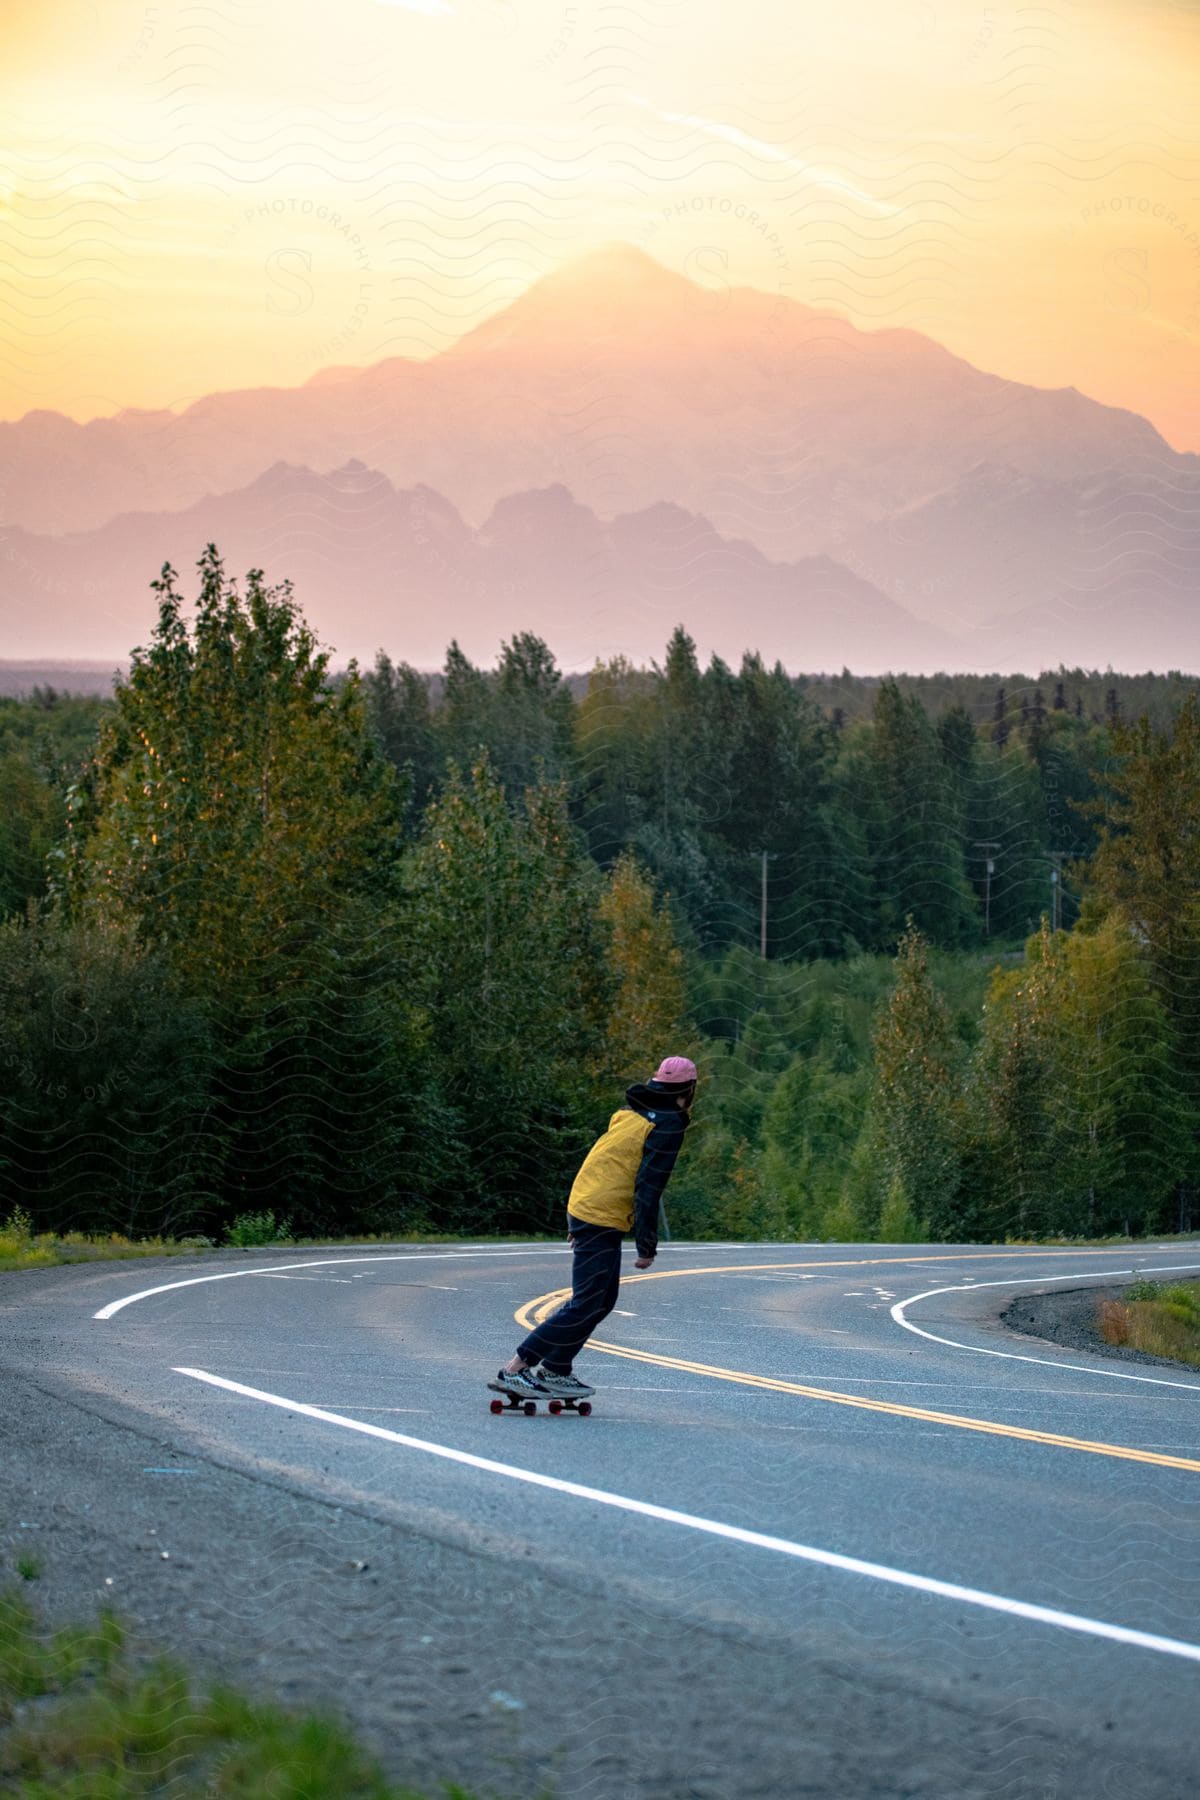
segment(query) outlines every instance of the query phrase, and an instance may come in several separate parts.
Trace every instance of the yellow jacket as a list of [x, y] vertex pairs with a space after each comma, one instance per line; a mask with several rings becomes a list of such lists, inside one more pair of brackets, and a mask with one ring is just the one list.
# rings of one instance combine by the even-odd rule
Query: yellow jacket
[[627, 1232], [634, 1228], [639, 1255], [652, 1256], [656, 1252], [659, 1202], [677, 1156], [689, 1116], [653, 1085], [639, 1084], [627, 1090], [627, 1105], [612, 1114], [607, 1131], [596, 1141], [577, 1174], [568, 1199], [568, 1215], [578, 1220]]

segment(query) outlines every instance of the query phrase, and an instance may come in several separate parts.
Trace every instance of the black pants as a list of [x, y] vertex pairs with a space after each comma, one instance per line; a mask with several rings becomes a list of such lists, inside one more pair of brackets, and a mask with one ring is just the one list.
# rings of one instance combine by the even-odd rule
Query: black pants
[[541, 1363], [554, 1374], [570, 1374], [574, 1359], [598, 1325], [613, 1311], [619, 1293], [622, 1231], [579, 1221], [568, 1215], [568, 1227], [574, 1239], [571, 1298], [525, 1338], [516, 1353], [528, 1363]]

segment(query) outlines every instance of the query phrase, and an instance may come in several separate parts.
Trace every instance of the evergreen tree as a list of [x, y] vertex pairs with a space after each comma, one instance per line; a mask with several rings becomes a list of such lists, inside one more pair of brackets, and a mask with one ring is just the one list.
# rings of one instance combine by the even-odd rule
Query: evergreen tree
[[1189, 1119], [1171, 1063], [1168, 1023], [1154, 991], [1144, 953], [1116, 916], [1091, 934], [1050, 932], [1046, 919], [1028, 945], [1025, 968], [996, 975], [989, 998], [973, 1086], [977, 1121], [986, 1120], [987, 1154], [979, 1165], [1005, 1231], [1017, 1236], [1101, 1235], [1124, 1230], [1161, 1229], [1170, 1220], [1172, 1192], [1187, 1160]]
[[386, 757], [402, 775], [402, 786], [408, 791], [404, 823], [411, 826], [430, 798], [442, 772], [443, 758], [426, 678], [404, 662], [394, 667], [386, 652], [378, 650], [374, 669], [363, 676], [362, 684], [369, 723]]
[[1060, 1154], [1050, 1090], [1056, 1075], [1056, 1052], [1053, 948], [1044, 921], [1040, 946], [1048, 953], [1032, 955], [1025, 968], [995, 974], [984, 1011], [983, 1030], [969, 1088], [970, 1144], [965, 1160], [983, 1194], [975, 1199], [983, 1214], [996, 1220], [992, 1236], [1042, 1236], [1054, 1229], [1061, 1193]]
[[781, 1200], [792, 1236], [813, 1236], [823, 1231], [823, 1222], [841, 1198], [861, 1128], [870, 1079], [868, 1070], [839, 1071], [823, 1056], [797, 1056], [775, 1082], [763, 1112], [763, 1181]]
[[686, 771], [698, 749], [701, 732], [702, 678], [697, 657], [695, 642], [681, 625], [676, 627], [667, 645], [661, 687], [662, 698], [670, 735], [679, 753], [675, 760]]
[[917, 700], [903, 695], [894, 680], [884, 680], [876, 697], [869, 750], [868, 789], [862, 800], [870, 809], [868, 828], [883, 939], [894, 942], [907, 914], [932, 941], [948, 946], [971, 940], [977, 931], [974, 902], [964, 871], [961, 818], [958, 811], [958, 785], [944, 758], [942, 741]]
[[714, 788], [714, 770], [706, 753], [703, 706], [703, 681], [697, 660], [695, 643], [681, 625], [677, 626], [667, 646], [664, 669], [656, 681], [656, 706], [652, 727], [653, 788], [647, 792], [647, 815], [657, 828], [657, 835], [664, 846], [695, 836], [698, 821], [712, 819], [715, 801], [722, 809], [726, 801], [718, 785]]
[[210, 1099], [214, 1047], [201, 1007], [181, 994], [163, 955], [140, 947], [127, 925], [104, 919], [71, 923], [61, 906], [30, 904], [0, 926], [0, 1219], [17, 1205], [30, 1212], [39, 1231], [119, 1232], [131, 1236], [209, 1231], [220, 1203], [220, 1146], [212, 1130]]
[[634, 670], [623, 657], [596, 664], [589, 675], [587, 690], [577, 709], [575, 720], [575, 761], [579, 771], [579, 817], [594, 858], [603, 867], [608, 867], [628, 841], [643, 815], [640, 800], [645, 759], [644, 733], [639, 730], [639, 716], [647, 710], [637, 704], [650, 679]]
[[518, 796], [534, 782], [567, 780], [571, 773], [574, 703], [547, 645], [532, 633], [519, 633], [502, 645], [492, 704], [492, 729], [489, 741], [491, 758], [509, 795]]
[[911, 1202], [901, 1179], [895, 1175], [889, 1188], [880, 1217], [877, 1233], [877, 1241], [884, 1243], [921, 1242], [924, 1236], [921, 1223], [915, 1216]]
[[1135, 725], [1116, 720], [1110, 729], [1113, 765], [1097, 773], [1107, 792], [1080, 809], [1099, 824], [1099, 842], [1089, 866], [1073, 869], [1074, 878], [1086, 885], [1089, 901], [1086, 922], [1116, 912], [1148, 952], [1157, 990], [1171, 1020], [1178, 1061], [1193, 1103], [1200, 1104], [1200, 707], [1193, 693], [1178, 713], [1172, 731], [1158, 732], [1144, 714]]
[[23, 912], [26, 900], [43, 894], [47, 887], [47, 858], [62, 837], [64, 806], [52, 782], [40, 775], [25, 756], [11, 753], [0, 756], [0, 919], [11, 912]]
[[809, 956], [840, 947], [845, 929], [846, 889], [838, 879], [846, 845], [839, 841], [833, 803], [832, 764], [833, 740], [827, 721], [778, 663], [769, 671], [757, 656], [747, 655], [736, 679], [716, 658], [703, 681], [711, 791], [734, 799], [717, 824], [724, 848], [726, 883], [757, 941], [759, 932], [763, 852], [768, 856], [768, 955]]
[[200, 562], [202, 581], [193, 636], [187, 632], [169, 565], [154, 586], [160, 593], [160, 621], [150, 650], [135, 649], [129, 679], [116, 687], [114, 716], [105, 724], [86, 778], [70, 795], [68, 890], [84, 907], [133, 918], [144, 941], [165, 944], [189, 991], [227, 996], [239, 981], [269, 968], [283, 987], [301, 980], [331, 907], [342, 892], [386, 889], [397, 846], [395, 776], [372, 744], [356, 674], [335, 698], [327, 682], [327, 660], [300, 617], [288, 584], [268, 590], [259, 571], [250, 571], [245, 599], [226, 577], [214, 546]]
[[398, 799], [396, 776], [371, 737], [356, 669], [337, 694], [327, 680], [327, 661], [299, 614], [288, 583], [270, 589], [253, 569], [243, 599], [211, 545], [200, 562], [201, 588], [192, 632], [184, 623], [172, 568], [162, 570], [158, 627], [149, 650], [137, 649], [84, 781], [71, 793], [65, 894], [75, 918], [129, 927], [144, 947], [160, 951], [182, 995], [203, 1003], [218, 1052], [210, 1130], [224, 1151], [224, 1203], [229, 1212], [275, 1205], [304, 1230], [400, 1219], [410, 1196], [437, 1165], [437, 1136], [417, 1133], [412, 1120], [424, 1097], [417, 1022], [411, 1012], [397, 903]]
[[[1033, 927], [1046, 895], [1047, 841], [1043, 787], [1038, 765], [1021, 739], [1013, 736], [1005, 748], [979, 757], [968, 801], [967, 836], [973, 885], [991, 938], [1024, 938]], [[993, 863], [989, 879], [987, 860]]]
[[897, 951], [895, 988], [877, 1023], [873, 1039], [874, 1081], [870, 1105], [880, 1145], [885, 1183], [876, 1211], [898, 1180], [909, 1203], [936, 1239], [955, 1236], [960, 1176], [959, 1149], [961, 1130], [961, 1051], [948, 1012], [929, 971], [929, 944], [910, 919]]
[[1188, 1165], [1191, 1121], [1171, 1059], [1170, 1032], [1165, 1010], [1153, 987], [1146, 956], [1123, 921], [1114, 914], [1093, 934], [1042, 935], [1038, 953], [1055, 971], [1054, 1022], [1059, 1049], [1049, 1094], [1060, 1148], [1057, 1158], [1061, 1181], [1056, 1230], [1088, 1236], [1163, 1229], [1172, 1223], [1172, 1193]]
[[442, 694], [438, 717], [444, 758], [468, 766], [480, 756], [489, 753], [495, 734], [492, 685], [486, 673], [474, 666], [454, 639], [448, 648], [443, 673]]
[[952, 777], [961, 808], [965, 811], [966, 798], [972, 784], [978, 759], [978, 739], [974, 724], [965, 706], [960, 703], [946, 710], [938, 719], [936, 729], [943, 760]]
[[556, 1222], [597, 1104], [593, 1073], [604, 1061], [605, 1026], [613, 988], [597, 908], [601, 880], [570, 823], [562, 787], [531, 792], [523, 812], [513, 813], [490, 763], [482, 761], [466, 777], [451, 763], [443, 792], [427, 811], [420, 837], [406, 861], [406, 882], [414, 990], [429, 1020], [431, 1051], [438, 1087], [458, 1111], [460, 1174], [439, 1203], [440, 1220], [465, 1229], [544, 1229]]
[[624, 853], [613, 867], [598, 906], [599, 917], [609, 934], [608, 966], [616, 980], [607, 1019], [602, 1074], [623, 1082], [641, 1079], [666, 1054], [697, 1054], [700, 1048], [694, 1029], [685, 1022], [686, 1007], [682, 953], [675, 943], [670, 913], [666, 906], [656, 906], [652, 887], [632, 855]]

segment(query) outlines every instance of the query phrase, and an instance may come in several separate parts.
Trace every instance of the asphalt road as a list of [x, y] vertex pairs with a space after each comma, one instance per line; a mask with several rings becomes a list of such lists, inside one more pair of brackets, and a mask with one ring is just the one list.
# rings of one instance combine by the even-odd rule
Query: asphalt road
[[1119, 1364], [1007, 1332], [997, 1314], [1018, 1293], [1118, 1280], [1127, 1271], [1200, 1272], [1200, 1243], [1104, 1250], [668, 1245], [648, 1276], [627, 1273], [619, 1306], [579, 1366], [598, 1389], [593, 1417], [490, 1416], [484, 1383], [568, 1275], [568, 1253], [553, 1246], [325, 1251], [56, 1270], [0, 1277], [0, 1544], [40, 1547], [56, 1607], [78, 1613], [81, 1594], [113, 1598], [139, 1625], [253, 1686], [346, 1710], [397, 1777], [460, 1779], [489, 1794], [611, 1797], [752, 1795], [1181, 1796], [1195, 1792], [1200, 1740], [1200, 1374]]

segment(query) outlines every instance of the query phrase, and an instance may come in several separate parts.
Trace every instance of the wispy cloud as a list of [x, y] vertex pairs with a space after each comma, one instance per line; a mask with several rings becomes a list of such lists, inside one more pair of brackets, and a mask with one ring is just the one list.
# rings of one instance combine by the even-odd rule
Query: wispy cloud
[[756, 156], [787, 168], [808, 180], [853, 199], [882, 215], [892, 217], [899, 215], [904, 209], [880, 200], [864, 190], [834, 169], [810, 163], [746, 132], [735, 126], [694, 115], [664, 111], [642, 97], [630, 95], [633, 104], [652, 113], [663, 122], [690, 127], [709, 137], [731, 144]]

